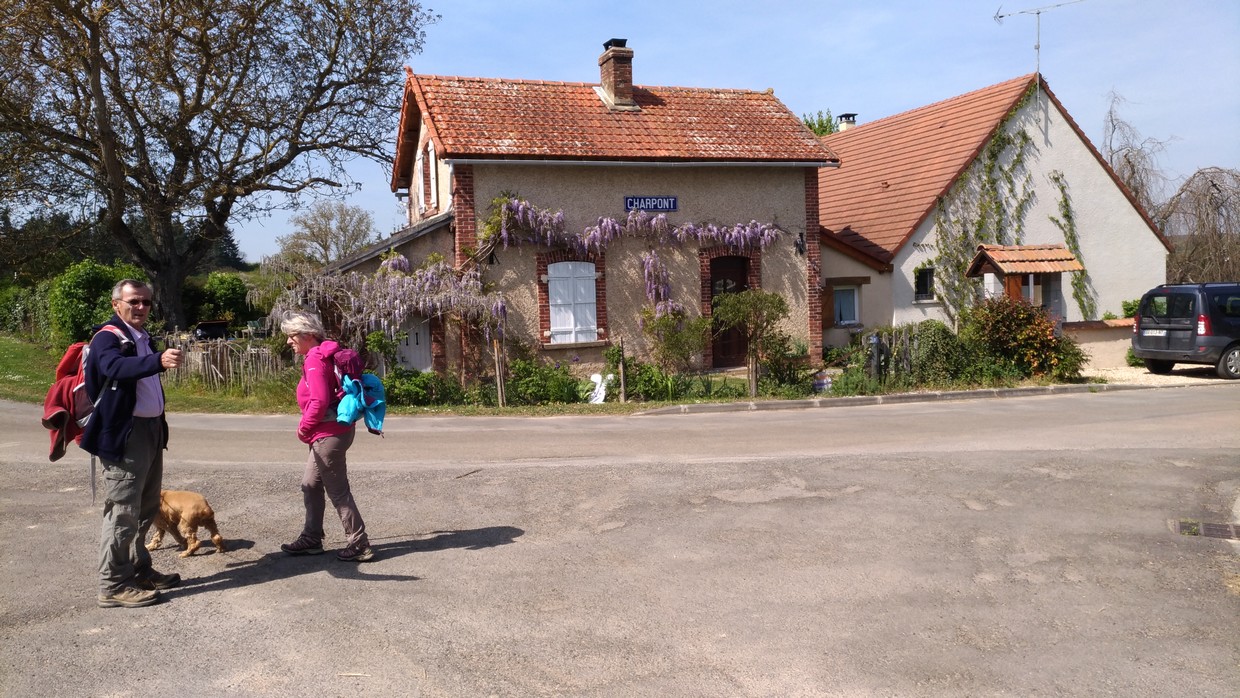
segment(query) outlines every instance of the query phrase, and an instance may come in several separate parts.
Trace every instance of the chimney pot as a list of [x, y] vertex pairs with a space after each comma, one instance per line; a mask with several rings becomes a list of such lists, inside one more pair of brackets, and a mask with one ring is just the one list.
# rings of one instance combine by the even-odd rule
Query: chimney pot
[[619, 38], [611, 38], [603, 44], [604, 50], [609, 49], [614, 47], [619, 48], [625, 48], [627, 43], [627, 39]]

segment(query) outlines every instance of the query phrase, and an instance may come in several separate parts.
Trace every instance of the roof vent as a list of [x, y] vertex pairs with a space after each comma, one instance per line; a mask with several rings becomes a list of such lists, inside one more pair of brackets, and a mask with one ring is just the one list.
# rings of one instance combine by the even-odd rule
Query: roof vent
[[843, 113], [838, 118], [838, 130], [840, 133], [856, 126], [856, 121], [857, 113]]
[[632, 68], [633, 50], [626, 47], [627, 39], [613, 38], [604, 43], [604, 52], [599, 59], [601, 86], [599, 93], [605, 104], [614, 111], [640, 111], [633, 97]]

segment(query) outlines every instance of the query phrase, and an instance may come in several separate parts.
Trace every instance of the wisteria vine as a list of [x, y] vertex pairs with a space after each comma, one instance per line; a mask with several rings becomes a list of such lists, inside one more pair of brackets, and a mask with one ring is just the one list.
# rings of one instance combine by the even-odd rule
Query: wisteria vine
[[479, 327], [489, 336], [502, 328], [506, 307], [502, 295], [484, 290], [479, 269], [471, 269], [459, 272], [443, 261], [408, 272], [411, 264], [405, 256], [397, 254], [385, 258], [378, 273], [372, 275], [353, 272], [336, 275], [314, 274], [301, 279], [278, 298], [271, 311], [277, 318], [285, 312], [309, 307], [328, 312], [339, 321], [341, 337], [351, 343], [362, 342], [367, 333], [378, 330], [390, 335], [396, 334], [411, 311], [427, 318], [452, 315], [471, 325]]
[[525, 244], [539, 244], [551, 247], [563, 246], [579, 254], [602, 253], [610, 243], [624, 236], [647, 236], [658, 244], [696, 242], [700, 245], [722, 244], [740, 253], [764, 249], [774, 243], [785, 232], [776, 225], [753, 220], [729, 226], [689, 222], [674, 227], [664, 214], [652, 214], [639, 210], [630, 211], [623, 222], [609, 217], [599, 217], [596, 222], [579, 233], [567, 231], [563, 212], [540, 208], [517, 196], [505, 193], [492, 201], [492, 216], [482, 235], [483, 244], [510, 246]]
[[[313, 308], [338, 318], [341, 337], [349, 342], [362, 343], [367, 333], [378, 330], [390, 335], [397, 332], [411, 311], [426, 317], [455, 316], [465, 323], [479, 327], [488, 335], [502, 329], [507, 310], [501, 294], [485, 290], [477, 260], [487, 259], [496, 248], [530, 244], [566, 248], [580, 255], [601, 254], [611, 242], [626, 236], [644, 236], [661, 245], [695, 242], [701, 245], [723, 245], [741, 254], [770, 247], [785, 232], [776, 225], [754, 221], [730, 226], [690, 222], [673, 226], [664, 214], [651, 214], [640, 210], [630, 212], [623, 221], [603, 216], [579, 233], [568, 232], [563, 212], [540, 208], [515, 195], [505, 193], [491, 202], [492, 214], [480, 232], [478, 249], [460, 270], [440, 261], [415, 270], [406, 256], [393, 252], [384, 256], [378, 272], [372, 275], [353, 272], [331, 275], [288, 269], [272, 269], [272, 279], [284, 279], [284, 290], [272, 304], [273, 317], [294, 309]], [[654, 319], [687, 312], [683, 305], [672, 300], [669, 273], [653, 249], [641, 255], [647, 297], [654, 307]]]

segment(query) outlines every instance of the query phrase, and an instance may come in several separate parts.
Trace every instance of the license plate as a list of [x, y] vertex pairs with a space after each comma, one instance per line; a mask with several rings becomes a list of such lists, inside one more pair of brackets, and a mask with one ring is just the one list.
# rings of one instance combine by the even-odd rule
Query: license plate
[[1166, 330], [1162, 329], [1147, 329], [1142, 331], [1142, 335], [1148, 337], [1166, 337]]

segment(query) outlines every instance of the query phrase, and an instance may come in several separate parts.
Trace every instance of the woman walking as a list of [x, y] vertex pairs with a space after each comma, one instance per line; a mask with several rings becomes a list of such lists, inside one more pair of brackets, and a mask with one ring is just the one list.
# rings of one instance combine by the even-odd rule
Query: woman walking
[[305, 357], [296, 395], [301, 414], [297, 435], [302, 442], [309, 445], [309, 454], [301, 485], [305, 509], [305, 522], [301, 534], [294, 542], [283, 544], [280, 549], [291, 555], [323, 554], [325, 495], [335, 507], [343, 525], [348, 544], [336, 556], [341, 561], [364, 562], [373, 558], [364, 523], [353, 497], [347, 475], [346, 452], [354, 441], [355, 425], [336, 422], [334, 408], [337, 378], [332, 357], [340, 348], [337, 342], [326, 339], [323, 324], [317, 316], [302, 311], [286, 314], [280, 327], [295, 353]]

